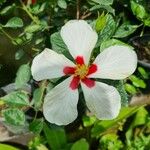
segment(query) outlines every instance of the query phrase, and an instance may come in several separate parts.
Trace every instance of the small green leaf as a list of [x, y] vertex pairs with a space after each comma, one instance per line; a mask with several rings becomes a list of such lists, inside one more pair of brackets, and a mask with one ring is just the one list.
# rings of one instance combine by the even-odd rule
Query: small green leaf
[[3, 97], [1, 97], [1, 101], [2, 100], [7, 104], [13, 106], [17, 106], [15, 107], [20, 106], [29, 106], [30, 105], [29, 102], [29, 97], [27, 93], [22, 91], [14, 91], [16, 92], [12, 92], [7, 95]]
[[29, 127], [30, 131], [31, 131], [36, 134], [40, 134], [43, 128], [43, 120], [44, 122], [43, 117], [42, 119], [38, 119], [32, 120], [34, 121], [30, 123]]
[[16, 108], [8, 108], [10, 109], [6, 109], [2, 111], [3, 117], [4, 115], [5, 122], [16, 126], [23, 125], [25, 124], [25, 116], [24, 112]]
[[15, 59], [18, 60], [19, 60], [24, 56], [25, 52], [24, 53], [23, 49], [19, 49], [15, 54]]
[[44, 94], [45, 88], [45, 82], [43, 82], [41, 86], [39, 87], [41, 88], [38, 88], [34, 91], [33, 96], [34, 105], [35, 109], [39, 110], [41, 107]]
[[141, 5], [132, 0], [130, 1], [131, 3], [131, 9], [133, 13], [138, 19], [142, 20], [147, 17], [147, 14], [145, 8]]
[[64, 129], [60, 128], [52, 129], [52, 127], [47, 125], [46, 124], [45, 122], [44, 125], [43, 130], [48, 143], [52, 150], [59, 150], [64, 148], [62, 147], [65, 147], [67, 143], [66, 135]]
[[20, 66], [17, 72], [16, 79], [15, 80], [15, 84], [17, 88], [23, 88], [21, 87], [25, 86], [25, 84], [29, 81], [31, 76], [31, 72], [29, 64], [24, 64]]
[[104, 15], [104, 12], [97, 18], [95, 28], [97, 32], [98, 32], [103, 29], [106, 23], [107, 15]]
[[30, 25], [25, 28], [25, 32], [32, 33], [36, 32], [42, 29], [41, 25], [36, 24], [32, 24]]
[[144, 79], [148, 79], [149, 77], [148, 71], [147, 73], [144, 68], [140, 67], [138, 67], [138, 70], [141, 75]]
[[148, 115], [148, 111], [143, 107], [141, 107], [137, 112], [134, 118], [134, 121], [132, 123], [132, 127], [135, 127], [141, 125], [145, 125], [147, 123]]
[[84, 139], [81, 139], [79, 140], [73, 144], [73, 147], [72, 145], [71, 150], [89, 150], [89, 146], [88, 142]]
[[7, 6], [0, 11], [0, 15], [6, 15], [12, 11], [14, 9], [15, 5], [16, 4], [12, 4], [12, 5]]
[[5, 144], [0, 144], [0, 150], [19, 150], [19, 149], [9, 145]]
[[67, 4], [65, 0], [58, 0], [58, 2], [57, 2], [59, 7], [65, 9], [67, 8]]
[[128, 36], [136, 31], [136, 29], [140, 26], [136, 25], [130, 25], [130, 24], [126, 22], [124, 23], [119, 27], [115, 33], [114, 37], [119, 38], [123, 38]]
[[91, 117], [87, 116], [83, 116], [83, 119], [82, 117], [84, 127], [88, 127], [92, 125], [93, 125], [96, 120], [96, 117], [94, 116], [89, 116]]
[[92, 1], [101, 5], [109, 5], [113, 4], [113, 0], [92, 0]]
[[126, 83], [125, 85], [125, 89], [128, 93], [133, 94], [133, 95], [137, 93], [137, 91], [135, 87], [133, 85]]
[[135, 76], [136, 75], [131, 75], [129, 78], [132, 82], [133, 85], [137, 87], [144, 88], [146, 88], [146, 84], [145, 84], [144, 80], [141, 79]]
[[17, 17], [14, 17], [10, 19], [6, 24], [5, 26], [4, 24], [4, 27], [17, 28], [23, 27], [23, 23], [22, 19]]

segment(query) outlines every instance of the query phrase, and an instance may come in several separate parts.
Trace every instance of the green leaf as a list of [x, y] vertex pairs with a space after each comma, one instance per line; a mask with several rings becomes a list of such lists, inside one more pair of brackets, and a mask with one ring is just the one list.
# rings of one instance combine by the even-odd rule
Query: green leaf
[[19, 150], [19, 149], [9, 145], [5, 144], [0, 144], [0, 150]]
[[97, 45], [96, 44], [97, 47], [101, 45], [100, 44], [104, 41], [108, 40], [112, 37], [114, 33], [116, 28], [116, 24], [112, 16], [108, 14], [107, 17], [106, 24], [104, 28], [103, 27], [103, 31], [102, 29], [100, 33], [99, 33]]
[[6, 123], [7, 123], [17, 126], [26, 124], [25, 123], [25, 116], [24, 112], [16, 108], [10, 108], [3, 110], [2, 113], [4, 117]]
[[50, 38], [50, 39], [52, 45], [52, 49], [58, 53], [63, 54], [67, 57], [71, 59], [72, 59], [72, 57], [69, 52], [67, 47], [61, 37], [60, 33], [58, 32], [56, 32], [52, 34]]
[[91, 9], [90, 7], [90, 11], [93, 11], [101, 9], [105, 10], [109, 13], [113, 13], [111, 14], [115, 15], [115, 11], [111, 6], [107, 5], [97, 5], [93, 6]]
[[109, 5], [113, 4], [113, 0], [92, 0], [92, 1], [101, 5]]
[[30, 80], [31, 74], [31, 72], [29, 64], [24, 64], [20, 66], [17, 72], [16, 79], [15, 80], [15, 84], [17, 88], [21, 88], [26, 85], [26, 83]]
[[45, 88], [45, 82], [42, 82], [42, 86], [41, 84], [40, 88], [38, 88], [34, 91], [33, 96], [34, 106], [36, 110], [39, 110], [41, 107], [44, 94]]
[[64, 129], [61, 128], [55, 129], [50, 126], [46, 125], [46, 123], [44, 123], [44, 125], [43, 130], [48, 143], [52, 150], [59, 150], [64, 148], [62, 147], [65, 147], [67, 143], [66, 135]]
[[138, 67], [138, 71], [144, 79], [148, 79], [149, 77], [148, 71], [147, 73], [144, 68], [140, 67]]
[[0, 15], [6, 15], [12, 11], [14, 9], [15, 5], [16, 4], [12, 4], [12, 5], [7, 6], [0, 11]]
[[100, 139], [100, 148], [105, 150], [109, 149], [107, 150], [119, 150], [123, 148], [123, 144], [121, 140], [120, 140], [116, 134], [112, 133], [110, 133], [103, 135]]
[[93, 125], [96, 120], [96, 117], [94, 116], [89, 116], [91, 117], [87, 116], [83, 116], [83, 119], [82, 117], [84, 127], [88, 127], [92, 125]]
[[19, 49], [15, 54], [15, 58], [16, 60], [20, 60], [24, 55], [25, 53], [23, 49]]
[[14, 106], [29, 106], [30, 105], [29, 101], [29, 97], [27, 93], [22, 91], [14, 91], [16, 92], [12, 92], [5, 96], [0, 98], [4, 101], [2, 102], [4, 102], [9, 105]]
[[105, 49], [111, 46], [118, 45], [127, 46], [131, 48], [133, 48], [131, 46], [119, 40], [115, 39], [111, 39], [104, 41], [101, 43], [100, 50], [101, 52]]
[[147, 13], [144, 7], [141, 5], [132, 0], [130, 1], [131, 3], [131, 9], [134, 15], [140, 20], [142, 20], [147, 17], [148, 14]]
[[67, 4], [65, 0], [58, 0], [58, 2], [57, 2], [59, 7], [65, 9], [67, 8]]
[[146, 124], [148, 120], [147, 121], [148, 117], [148, 112], [147, 111], [144, 107], [140, 107], [140, 109], [138, 110], [132, 123], [132, 127], [135, 127], [141, 125], [145, 125]]
[[14, 17], [10, 19], [6, 24], [5, 26], [4, 24], [4, 27], [17, 28], [23, 27], [23, 23], [22, 19], [17, 17]]
[[32, 25], [28, 25], [25, 29], [25, 32], [32, 33], [36, 32], [42, 29], [41, 25], [35, 24], [30, 24]]
[[29, 127], [30, 131], [31, 131], [36, 134], [40, 134], [43, 128], [43, 120], [44, 122], [43, 117], [42, 119], [38, 119], [32, 120], [34, 121], [30, 123]]
[[135, 76], [136, 75], [131, 75], [129, 78], [132, 82], [133, 85], [137, 87], [144, 88], [146, 88], [146, 84], [145, 84], [144, 80], [141, 79]]
[[95, 28], [97, 32], [98, 32], [103, 29], [106, 23], [107, 15], [104, 15], [104, 12], [97, 18]]
[[125, 85], [125, 89], [128, 93], [133, 94], [133, 95], [137, 93], [137, 91], [135, 87], [133, 85], [126, 83]]
[[72, 145], [71, 150], [89, 150], [89, 145], [85, 139], [81, 139], [79, 140], [73, 144], [73, 147]]
[[128, 36], [136, 31], [136, 29], [140, 26], [136, 25], [130, 25], [130, 24], [126, 22], [124, 23], [119, 27], [115, 33], [114, 37], [119, 38], [123, 38]]

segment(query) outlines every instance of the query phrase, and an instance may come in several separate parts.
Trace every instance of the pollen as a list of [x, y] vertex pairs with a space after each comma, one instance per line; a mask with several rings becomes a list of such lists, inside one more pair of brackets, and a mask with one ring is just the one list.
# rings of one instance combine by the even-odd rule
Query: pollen
[[89, 67], [84, 64], [80, 65], [82, 64], [77, 64], [75, 70], [74, 76], [78, 76], [80, 79], [84, 79], [87, 75], [89, 71]]

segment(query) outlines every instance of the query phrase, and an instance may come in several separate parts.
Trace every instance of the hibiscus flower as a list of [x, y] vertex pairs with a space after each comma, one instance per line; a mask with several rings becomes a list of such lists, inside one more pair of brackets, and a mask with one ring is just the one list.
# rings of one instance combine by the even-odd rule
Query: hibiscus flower
[[114, 119], [119, 113], [121, 106], [121, 98], [116, 88], [101, 82], [96, 81], [95, 78], [117, 80], [124, 79], [129, 76], [135, 71], [137, 64], [137, 55], [130, 47], [126, 46], [121, 46], [117, 45], [107, 48], [100, 53], [96, 58], [93, 63], [90, 64], [91, 53], [95, 46], [98, 38], [97, 34], [86, 21], [80, 20], [74, 20], [66, 23], [61, 29], [60, 33], [62, 38], [74, 60], [74, 62], [71, 61], [63, 55], [59, 54], [54, 51], [47, 48], [33, 59], [31, 69], [33, 77], [36, 81], [40, 81], [44, 79], [51, 79], [66, 76], [70, 76], [47, 93], [44, 99], [43, 109], [43, 113], [47, 121], [54, 123], [58, 125], [66, 125], [72, 122], [76, 119], [78, 114], [77, 109], [77, 105], [79, 97], [79, 93], [78, 88], [80, 84], [84, 95], [86, 104], [90, 111], [95, 114], [98, 119], [106, 120], [110, 119]]

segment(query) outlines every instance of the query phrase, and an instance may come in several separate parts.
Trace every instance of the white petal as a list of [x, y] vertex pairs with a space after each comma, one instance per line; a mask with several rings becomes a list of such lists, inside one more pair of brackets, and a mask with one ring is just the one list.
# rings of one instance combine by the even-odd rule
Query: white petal
[[99, 54], [94, 62], [98, 67], [98, 69], [95, 73], [90, 75], [89, 77], [95, 78], [112, 79], [116, 80], [114, 79], [120, 80], [118, 79], [123, 79], [131, 75], [135, 70], [137, 66], [137, 56], [135, 52], [130, 48], [126, 46], [111, 46], [103, 51], [103, 52]]
[[81, 83], [85, 99], [87, 106], [90, 110], [91, 112], [95, 114], [98, 119], [102, 119], [105, 120], [110, 119], [114, 119], [119, 113], [119, 111], [121, 107], [121, 98], [117, 90], [112, 86], [110, 86], [106, 84], [100, 82], [96, 82], [94, 87], [90, 88], [89, 88], [83, 83]]
[[75, 58], [78, 56], [83, 56], [85, 60], [85, 63], [88, 63], [90, 58], [91, 52], [95, 46], [98, 37], [97, 34], [86, 21], [80, 20], [73, 20], [68, 22], [62, 27], [61, 32], [61, 34], [62, 38], [67, 46], [72, 56]]
[[72, 79], [72, 77], [70, 77], [58, 85], [47, 94], [44, 101], [43, 110], [44, 115], [47, 121], [48, 121], [51, 123], [53, 123], [59, 125], [66, 125], [74, 121], [77, 117], [77, 110], [78, 96], [79, 96], [77, 88], [76, 90], [72, 90], [69, 86]]
[[34, 58], [32, 63], [31, 70], [32, 74], [34, 79], [38, 81], [45, 79], [57, 78], [58, 77], [64, 76], [63, 70], [65, 66], [76, 66], [73, 63], [64, 56], [55, 52], [54, 51], [47, 48], [46, 49]]

